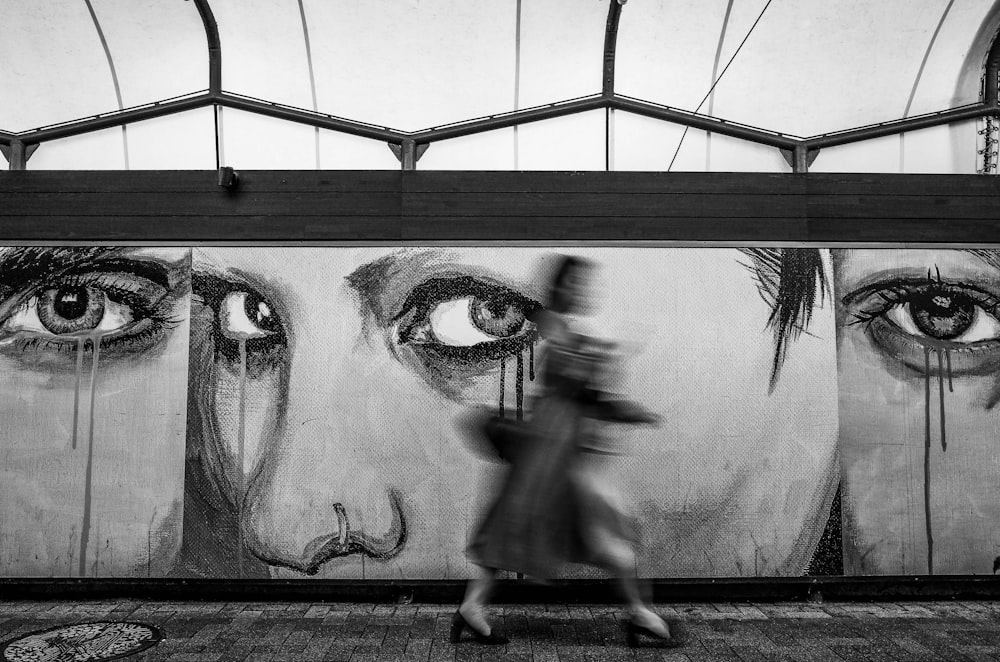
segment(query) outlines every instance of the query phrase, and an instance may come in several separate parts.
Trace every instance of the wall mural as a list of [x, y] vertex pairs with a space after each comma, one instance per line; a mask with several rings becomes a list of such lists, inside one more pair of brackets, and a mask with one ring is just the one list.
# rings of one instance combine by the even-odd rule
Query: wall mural
[[[535, 367], [546, 343], [525, 315], [543, 303], [555, 249], [496, 247], [390, 247], [0, 248], [0, 418], [0, 576], [161, 576], [255, 578], [458, 579], [473, 572], [463, 549], [501, 467], [476, 451], [462, 425], [475, 408], [530, 416]], [[612, 429], [606, 444], [642, 533], [638, 572], [650, 577], [691, 577], [991, 573], [999, 553], [996, 434], [1000, 365], [1000, 254], [983, 250], [837, 250], [758, 248], [575, 247], [564, 249], [601, 263], [594, 333], [618, 341], [623, 358], [619, 390], [664, 418], [661, 427]]]

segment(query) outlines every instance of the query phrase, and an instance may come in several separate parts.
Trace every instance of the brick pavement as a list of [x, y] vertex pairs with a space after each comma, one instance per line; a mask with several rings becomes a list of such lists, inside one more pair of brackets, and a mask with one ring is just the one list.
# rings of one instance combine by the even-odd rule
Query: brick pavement
[[649, 660], [688, 662], [712, 660], [750, 661], [793, 660], [798, 662], [968, 660], [1000, 660], [1000, 603], [951, 601], [886, 603], [662, 604], [656, 607], [665, 617], [678, 620], [688, 636], [686, 645], [677, 649], [647, 648], [628, 650], [619, 626], [622, 611], [615, 605], [496, 605], [492, 617], [513, 638], [508, 646], [484, 647], [468, 639], [456, 646], [446, 640], [454, 605], [421, 604], [156, 602], [130, 600], [118, 601], [39, 602], [0, 601], [0, 642], [31, 631], [91, 620], [134, 620], [162, 628], [166, 639], [129, 659], [201, 662], [300, 661], [390, 661], [579, 662]]

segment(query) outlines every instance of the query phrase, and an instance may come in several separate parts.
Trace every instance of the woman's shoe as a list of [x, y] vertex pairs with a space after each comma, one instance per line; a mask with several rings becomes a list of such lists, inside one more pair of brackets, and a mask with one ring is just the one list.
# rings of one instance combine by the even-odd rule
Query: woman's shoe
[[492, 631], [487, 635], [482, 634], [470, 625], [458, 609], [452, 619], [449, 639], [451, 643], [458, 643], [463, 630], [467, 629], [473, 634], [475, 641], [481, 644], [492, 645], [500, 645], [509, 643], [509, 639], [505, 636]]
[[658, 646], [671, 648], [680, 646], [682, 642], [678, 638], [675, 633], [670, 633], [665, 637], [643, 625], [639, 625], [633, 621], [625, 621], [626, 640], [629, 647], [634, 648], [638, 647], [640, 643], [640, 635], [654, 639]]

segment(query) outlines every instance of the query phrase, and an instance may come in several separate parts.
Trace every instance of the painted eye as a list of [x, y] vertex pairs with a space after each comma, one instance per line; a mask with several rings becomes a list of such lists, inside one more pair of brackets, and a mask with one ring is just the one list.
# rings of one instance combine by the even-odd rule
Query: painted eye
[[447, 345], [460, 347], [476, 345], [514, 336], [525, 328], [526, 319], [523, 308], [512, 302], [483, 300], [477, 297], [466, 297], [436, 304], [429, 313], [427, 324], [414, 329], [412, 340], [434, 340]]
[[896, 305], [888, 309], [885, 313], [886, 318], [904, 331], [918, 338], [922, 337], [964, 344], [992, 340], [1000, 338], [1000, 321], [970, 297], [956, 292], [928, 292], [913, 294], [908, 302]]
[[270, 305], [258, 295], [243, 291], [237, 291], [226, 294], [220, 305], [218, 314], [221, 332], [225, 337], [235, 340], [245, 340], [262, 338], [277, 334], [280, 330], [280, 324]]
[[526, 319], [530, 313], [539, 308], [539, 304], [502, 285], [480, 281], [467, 275], [449, 278], [433, 278], [414, 288], [395, 321], [399, 322], [398, 339], [399, 344], [414, 343], [446, 350], [483, 350], [493, 358], [516, 351], [516, 346], [527, 340], [535, 326]]
[[134, 311], [129, 305], [114, 300], [101, 288], [81, 285], [69, 285], [46, 289], [30, 299], [24, 307], [4, 323], [5, 330], [11, 332], [21, 331], [56, 336], [73, 336], [96, 332], [111, 334], [130, 326], [134, 321]]

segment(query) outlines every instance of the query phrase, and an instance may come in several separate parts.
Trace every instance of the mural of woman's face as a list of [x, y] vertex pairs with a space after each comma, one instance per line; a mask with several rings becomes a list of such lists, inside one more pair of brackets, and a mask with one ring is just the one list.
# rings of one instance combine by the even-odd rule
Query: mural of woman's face
[[[544, 248], [260, 248], [201, 248], [194, 251], [191, 388], [199, 400], [192, 410], [210, 477], [231, 498], [247, 549], [276, 576], [455, 578], [471, 574], [464, 547], [484, 504], [483, 486], [496, 467], [473, 455], [458, 422], [472, 406], [493, 409], [531, 405], [533, 355], [546, 347], [525, 316], [544, 302], [553, 258]], [[644, 546], [638, 570], [647, 576], [801, 574], [820, 533], [835, 485], [836, 385], [833, 314], [830, 304], [816, 310], [808, 332], [791, 346], [775, 390], [768, 392], [774, 349], [769, 305], [762, 299], [750, 258], [732, 249], [590, 248], [571, 251], [601, 264], [595, 325], [629, 351], [619, 390], [664, 417], [661, 428], [611, 432], [631, 455], [617, 460], [628, 500], [642, 521]]]
[[188, 357], [189, 249], [32, 248], [10, 247], [0, 250], [0, 494], [0, 576], [142, 576], [167, 574], [179, 547], [184, 474], [183, 451]]
[[1000, 499], [996, 496], [998, 455], [995, 445], [999, 423], [995, 408], [1000, 398], [1000, 261], [993, 250], [847, 250], [834, 252], [838, 309], [841, 451], [844, 492], [845, 571], [850, 574], [990, 574], [1000, 550]]

